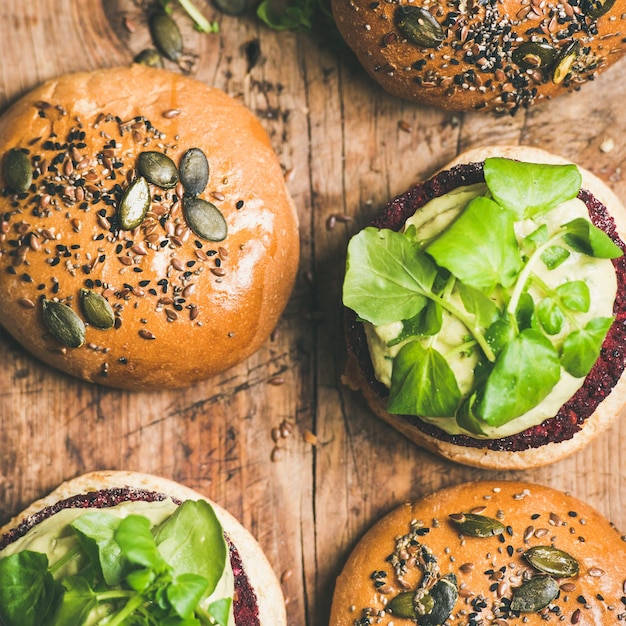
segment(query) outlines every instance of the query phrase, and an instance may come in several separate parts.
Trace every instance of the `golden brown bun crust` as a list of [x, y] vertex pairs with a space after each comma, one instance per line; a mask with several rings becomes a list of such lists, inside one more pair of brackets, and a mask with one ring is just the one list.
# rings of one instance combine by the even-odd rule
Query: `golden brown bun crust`
[[[540, 613], [523, 613], [522, 617], [505, 621], [494, 621], [493, 609], [502, 604], [501, 597], [511, 598], [512, 589], [520, 585], [522, 571], [533, 571], [521, 554], [532, 546], [551, 545], [566, 552], [579, 562], [579, 574], [572, 578], [557, 579], [561, 587], [560, 595], [553, 603], [559, 610], [552, 615], [553, 620], [567, 624], [613, 625], [621, 622], [626, 612], [623, 602], [625, 577], [626, 541], [611, 524], [591, 507], [571, 496], [542, 486], [516, 482], [495, 481], [464, 484], [435, 493], [419, 501], [403, 505], [386, 516], [368, 531], [354, 549], [337, 581], [331, 612], [330, 626], [353, 626], [362, 615], [363, 609], [382, 610], [394, 596], [405, 590], [400, 584], [387, 557], [395, 551], [397, 538], [409, 534], [412, 520], [420, 520], [429, 531], [416, 539], [432, 550], [437, 559], [441, 574], [455, 573], [461, 593], [447, 622], [450, 626], [467, 626], [469, 613], [477, 612], [472, 603], [479, 595], [485, 598], [486, 608], [477, 610], [480, 623], [498, 625], [519, 624], [538, 625], [546, 622]], [[449, 519], [448, 515], [471, 512], [500, 520], [507, 529], [500, 537], [461, 537], [457, 527]], [[374, 624], [402, 626], [414, 623], [387, 614]], [[405, 580], [416, 590], [421, 578], [421, 572], [414, 565]], [[375, 571], [387, 574], [377, 578], [385, 583], [377, 591], [372, 575]], [[579, 622], [573, 615], [579, 610]]]
[[[137, 65], [69, 75], [42, 85], [15, 104], [0, 120], [0, 160], [13, 148], [29, 149], [32, 166], [45, 160], [44, 172], [34, 180], [37, 190], [16, 202], [13, 194], [0, 195], [0, 315], [7, 330], [32, 353], [57, 368], [90, 381], [130, 389], [144, 389], [185, 386], [230, 368], [257, 350], [273, 330], [291, 292], [298, 264], [299, 246], [296, 213], [267, 134], [252, 113], [224, 93], [181, 75]], [[210, 174], [208, 186], [199, 196], [217, 206], [227, 222], [228, 236], [218, 243], [201, 239], [188, 229], [175, 189], [166, 191], [153, 186], [151, 212], [135, 231], [110, 231], [120, 201], [113, 185], [126, 187], [140, 151], [166, 151], [177, 166], [183, 153], [191, 148], [200, 148], [208, 158]], [[85, 346], [67, 350], [45, 332], [40, 297], [61, 299], [82, 316], [78, 290], [90, 286], [115, 308], [120, 326], [106, 331], [87, 326]], [[101, 196], [113, 188], [111, 206]], [[0, 192], [7, 185], [0, 171]]]
[[201, 494], [179, 483], [157, 476], [135, 472], [121, 471], [98, 471], [82, 475], [63, 483], [48, 495], [35, 502], [0, 529], [0, 536], [17, 526], [21, 521], [43, 509], [72, 496], [105, 489], [123, 488], [127, 487], [162, 493], [181, 501], [203, 499], [209, 502], [215, 511], [226, 533], [239, 552], [245, 571], [257, 596], [259, 611], [259, 619], [261, 626], [286, 626], [286, 612], [281, 587], [263, 551], [252, 535], [227, 511]]
[[[521, 451], [500, 451], [464, 446], [440, 440], [423, 432], [398, 415], [392, 415], [386, 411], [386, 399], [380, 397], [372, 388], [360, 367], [354, 354], [348, 347], [348, 359], [344, 381], [352, 388], [362, 392], [371, 409], [381, 418], [418, 445], [444, 457], [462, 464], [488, 469], [521, 470], [553, 463], [579, 450], [604, 431], [618, 418], [626, 403], [626, 376], [622, 376], [609, 395], [585, 421], [581, 429], [570, 439], [557, 443], [551, 443]], [[456, 165], [479, 162], [490, 156], [497, 156], [537, 163], [568, 163], [569, 161], [540, 149], [524, 146], [489, 146], [465, 151], [442, 169], [446, 170]], [[626, 233], [626, 210], [611, 189], [591, 172], [579, 167], [582, 177], [582, 187], [590, 192], [605, 205], [615, 222], [622, 239]]]
[[[596, 19], [590, 17], [588, 7], [597, 3], [591, 1], [542, 3], [528, 0], [511, 0], [480, 2], [473, 0], [456, 0], [451, 3], [435, 0], [412, 4], [406, 1], [332, 0], [333, 11], [338, 28], [369, 74], [386, 90], [396, 96], [454, 110], [491, 109], [501, 112], [512, 112], [535, 101], [569, 91], [590, 79], [622, 56], [624, 49], [622, 35], [626, 0], [616, 0], [610, 10]], [[406, 30], [398, 26], [398, 13], [405, 7], [428, 11], [443, 39], [439, 46], [426, 48], [407, 40]], [[537, 56], [527, 55], [530, 39], [542, 46], [543, 64], [536, 67]], [[416, 19], [417, 12], [407, 19]], [[519, 62], [518, 55], [526, 59]], [[569, 62], [569, 69], [562, 71]]]

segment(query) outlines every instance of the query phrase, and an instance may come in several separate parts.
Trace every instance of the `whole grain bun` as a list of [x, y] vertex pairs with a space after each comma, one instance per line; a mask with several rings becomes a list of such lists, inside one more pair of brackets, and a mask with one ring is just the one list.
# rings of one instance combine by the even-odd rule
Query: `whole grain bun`
[[[263, 344], [275, 326], [289, 298], [298, 265], [299, 245], [296, 213], [267, 134], [251, 112], [223, 92], [176, 73], [136, 65], [69, 75], [47, 82], [22, 98], [0, 119], [0, 319], [7, 330], [32, 353], [53, 366], [86, 380], [129, 389], [152, 389], [185, 386], [219, 373], [247, 358]], [[123, 193], [139, 175], [136, 169], [140, 152], [167, 153], [178, 170], [183, 154], [196, 147], [208, 158], [209, 181], [199, 197], [218, 208], [212, 215], [218, 229], [190, 228], [181, 182], [169, 190], [150, 184], [151, 204], [145, 219], [136, 228], [121, 229], [119, 211]], [[114, 311], [114, 327], [104, 331], [88, 323], [82, 347], [72, 348], [55, 338], [44, 323], [42, 300], [57, 300], [69, 305], [84, 323], [87, 319], [79, 295], [82, 288], [105, 298]], [[24, 193], [16, 193], [7, 180], [7, 164], [15, 161], [15, 150], [25, 151], [33, 173], [32, 183]], [[57, 328], [69, 322], [55, 321]]]
[[[430, 553], [435, 560], [433, 583], [448, 573], [455, 575], [459, 594], [445, 623], [450, 626], [463, 626], [476, 623], [500, 626], [517, 624], [540, 625], [550, 619], [563, 624], [616, 625], [626, 618], [624, 599], [626, 536], [620, 536], [615, 527], [590, 506], [568, 494], [538, 485], [516, 482], [494, 481], [463, 484], [437, 492], [420, 500], [400, 506], [375, 524], [357, 544], [337, 580], [331, 611], [330, 626], [352, 626], [356, 624], [400, 625], [413, 623], [434, 625], [441, 622], [402, 619], [390, 612], [393, 599], [403, 592], [415, 590], [423, 584], [424, 557]], [[560, 587], [559, 595], [542, 611], [516, 613], [509, 610], [514, 591], [527, 579], [539, 577], [542, 573], [527, 561], [524, 552], [534, 546], [550, 546], [567, 553], [578, 562], [578, 573], [570, 577], [553, 573], [551, 577]], [[448, 516], [472, 513], [500, 521], [502, 533], [488, 537], [471, 536]], [[401, 558], [406, 564], [406, 573], [395, 571]]]
[[[355, 341], [361, 324], [354, 323], [354, 318], [348, 315], [346, 325], [348, 356], [345, 374], [343, 380], [350, 388], [361, 391], [373, 412], [418, 445], [455, 462], [487, 469], [520, 470], [545, 465], [559, 460], [579, 450], [604, 431], [620, 416], [626, 404], [626, 376], [621, 375], [624, 364], [626, 346], [621, 345], [619, 353], [615, 358], [621, 368], [619, 378], [610, 392], [571, 435], [556, 442], [550, 440], [550, 431], [542, 437], [541, 442], [525, 449], [508, 450], [496, 440], [492, 448], [481, 445], [479, 439], [477, 445], [469, 445], [448, 440], [423, 428], [418, 419], [388, 413], [386, 409], [387, 399], [381, 393], [380, 385], [373, 381], [368, 357], [363, 359], [364, 343]], [[456, 166], [483, 162], [488, 157], [499, 156], [528, 162], [562, 164], [571, 162], [540, 149], [526, 146], [488, 146], [465, 151], [444, 167], [442, 171], [448, 171]], [[605, 183], [589, 171], [579, 167], [582, 177], [582, 188], [586, 190], [607, 209], [609, 215], [614, 221], [617, 233], [624, 239], [626, 232], [626, 210], [619, 199]], [[418, 195], [412, 189], [407, 195], [414, 197]], [[620, 311], [618, 317], [622, 319], [626, 312]], [[616, 331], [622, 325], [617, 323], [613, 325]], [[552, 430], [561, 430], [560, 424]], [[391, 211], [395, 208], [390, 203]], [[624, 263], [623, 256], [619, 263]]]
[[340, 32], [369, 74], [393, 95], [449, 109], [462, 110], [478, 109], [512, 112], [536, 102], [577, 88], [620, 58], [624, 51], [622, 35], [626, 2], [597, 0], [546, 3], [528, 0], [511, 0], [482, 2], [461, 0], [451, 3], [435, 0], [418, 3], [406, 1], [332, 0], [333, 13]]
[[280, 585], [273, 570], [261, 548], [252, 535], [227, 511], [200, 493], [174, 481], [148, 474], [124, 471], [96, 471], [79, 476], [63, 483], [48, 495], [36, 501], [6, 524], [0, 530], [0, 538], [23, 522], [61, 501], [74, 496], [97, 491], [127, 489], [154, 492], [165, 495], [181, 502], [187, 500], [205, 500], [211, 504], [227, 536], [232, 542], [240, 556], [244, 570], [256, 595], [260, 626], [286, 626], [286, 613], [284, 599]]

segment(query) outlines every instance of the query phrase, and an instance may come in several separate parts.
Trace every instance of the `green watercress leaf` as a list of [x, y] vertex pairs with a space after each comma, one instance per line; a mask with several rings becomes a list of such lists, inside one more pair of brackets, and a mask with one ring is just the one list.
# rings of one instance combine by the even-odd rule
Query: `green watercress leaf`
[[167, 598], [169, 602], [179, 616], [185, 619], [193, 618], [196, 607], [204, 596], [209, 584], [206, 578], [191, 573], [178, 575], [171, 584], [167, 587]]
[[132, 563], [153, 569], [157, 574], [167, 570], [167, 565], [158, 549], [153, 536], [149, 519], [140, 515], [130, 515], [122, 519], [114, 535], [115, 541], [118, 543], [124, 557]]
[[428, 300], [425, 294], [430, 293], [437, 274], [436, 266], [427, 255], [420, 253], [417, 245], [402, 234], [389, 230], [379, 230], [368, 226], [349, 241], [343, 290], [343, 301], [346, 306], [352, 309], [363, 319], [375, 325], [382, 325], [400, 320], [409, 320], [418, 314], [426, 305]]
[[611, 240], [609, 236], [600, 229], [594, 225], [589, 220], [582, 218], [577, 218], [561, 226], [566, 232], [564, 239], [573, 249], [581, 253], [597, 258], [605, 258], [610, 259], [617, 258], [623, 255], [622, 250]]
[[574, 331], [567, 336], [562, 347], [561, 362], [564, 369], [573, 376], [580, 378], [587, 375], [600, 355], [602, 344], [614, 318], [608, 317], [598, 317], [590, 320], [583, 329]]
[[48, 559], [46, 555], [33, 551], [26, 550], [0, 559], [0, 622], [5, 626], [39, 626], [50, 612], [56, 595], [56, 585], [52, 576], [48, 570]]
[[562, 246], [550, 246], [541, 253], [540, 258], [549, 270], [554, 270], [564, 262], [570, 255], [570, 251]]
[[541, 300], [537, 306], [537, 316], [541, 326], [548, 335], [556, 335], [561, 331], [565, 320], [563, 312], [559, 305], [558, 301], [550, 297], [546, 297]]
[[461, 394], [454, 373], [444, 357], [434, 348], [424, 348], [417, 340], [404, 345], [394, 360], [393, 364], [391, 389], [387, 409], [391, 414], [403, 414], [433, 417], [454, 416], [461, 398]]
[[145, 592], [154, 582], [156, 578], [156, 574], [152, 569], [146, 568], [134, 570], [127, 574], [125, 579], [127, 584], [134, 590], [140, 593]]
[[474, 408], [475, 414], [491, 426], [498, 427], [518, 417], [539, 404], [549, 393], [560, 378], [560, 365], [558, 353], [550, 341], [541, 333], [532, 329], [526, 329], [502, 350], [497, 359]]
[[458, 426], [475, 435], [485, 435], [482, 423], [480, 419], [474, 412], [474, 408], [477, 397], [476, 391], [463, 401], [456, 414], [456, 419]]
[[495, 302], [481, 291], [462, 283], [458, 283], [459, 294], [466, 310], [474, 315], [479, 326], [487, 328], [498, 318], [499, 310]]
[[386, 344], [391, 347], [400, 343], [411, 337], [422, 336], [430, 336], [436, 334], [441, 330], [442, 324], [442, 308], [436, 301], [429, 300], [426, 305], [416, 316], [409, 320], [402, 321], [403, 328], [399, 335]]
[[515, 327], [508, 317], [504, 317], [493, 322], [485, 332], [485, 337], [490, 346], [491, 346], [495, 355], [499, 354], [510, 341], [512, 341], [517, 334]]
[[444, 267], [466, 285], [482, 290], [488, 294], [499, 284], [506, 288], [511, 286], [522, 267], [522, 262], [518, 245], [513, 228], [513, 215], [488, 198], [478, 197], [470, 201], [465, 209], [448, 228], [425, 248], [440, 266]]
[[208, 611], [211, 616], [216, 622], [218, 626], [227, 626], [228, 624], [232, 603], [232, 599], [228, 598], [225, 598], [214, 601], [208, 606]]
[[548, 241], [549, 236], [549, 232], [546, 224], [542, 224], [538, 227], [523, 239], [523, 243], [527, 245], [532, 244], [535, 248], [544, 243]]
[[65, 577], [62, 582], [64, 590], [60, 604], [54, 614], [53, 618], [50, 622], [46, 622], [46, 626], [57, 626], [80, 625], [86, 623], [87, 619], [92, 611], [97, 607], [98, 603], [97, 595], [86, 580], [81, 576]]
[[515, 317], [519, 331], [532, 327], [535, 307], [534, 299], [532, 297], [527, 291], [521, 294], [515, 313]]
[[115, 540], [115, 533], [120, 523], [120, 519], [103, 511], [95, 510], [88, 510], [70, 524], [77, 536], [82, 547], [87, 554], [95, 569], [99, 573], [106, 584], [111, 586], [118, 585], [123, 579], [128, 567], [128, 562], [122, 554], [121, 548]]
[[590, 305], [590, 295], [589, 288], [586, 282], [582, 281], [569, 281], [557, 287], [556, 292], [564, 306], [571, 311], [580, 312], [588, 312]]
[[515, 214], [517, 220], [531, 218], [549, 211], [560, 204], [577, 196], [581, 185], [581, 175], [576, 165], [555, 165], [528, 163], [497, 157], [486, 159], [484, 167], [485, 181], [494, 199], [502, 206]]
[[155, 539], [160, 553], [172, 569], [174, 576], [192, 574], [203, 577], [207, 582], [206, 596], [213, 592], [223, 573], [228, 555], [228, 547], [225, 540], [222, 527], [212, 507], [204, 500], [193, 501], [188, 499], [169, 518], [156, 529]]
[[314, 16], [321, 6], [319, 0], [263, 0], [257, 9], [257, 16], [267, 25], [276, 30], [286, 30], [307, 31], [311, 30]]

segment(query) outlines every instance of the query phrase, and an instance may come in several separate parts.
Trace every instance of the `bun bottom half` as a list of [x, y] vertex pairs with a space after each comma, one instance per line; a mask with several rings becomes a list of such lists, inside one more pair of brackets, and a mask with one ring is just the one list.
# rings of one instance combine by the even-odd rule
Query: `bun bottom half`
[[[437, 564], [435, 577], [455, 575], [458, 588], [458, 596], [445, 625], [489, 624], [503, 626], [518, 624], [538, 625], [550, 620], [562, 624], [616, 625], [626, 619], [624, 600], [624, 560], [626, 556], [626, 536], [621, 536], [611, 523], [591, 507], [571, 495], [542, 486], [520, 482], [490, 481], [463, 484], [437, 492], [417, 501], [403, 504], [376, 523], [355, 546], [336, 582], [331, 612], [330, 626], [352, 626], [356, 624], [423, 624], [420, 620], [403, 619], [391, 613], [389, 608], [394, 597], [403, 592], [417, 589], [423, 582], [423, 574], [412, 560], [415, 549], [426, 549]], [[543, 576], [522, 554], [531, 547], [547, 545], [565, 552], [576, 560], [579, 572], [574, 576], [552, 575], [559, 587], [558, 595], [545, 609], [514, 614], [509, 608], [513, 593], [527, 579]], [[506, 528], [501, 534], [487, 537], [465, 535], [449, 517], [469, 513], [496, 519]], [[395, 557], [404, 550], [408, 564], [405, 575], [397, 576]]]
[[130, 489], [166, 495], [180, 501], [191, 500], [205, 500], [212, 506], [227, 536], [240, 556], [244, 571], [256, 596], [260, 626], [286, 626], [286, 612], [284, 599], [279, 582], [268, 560], [260, 546], [248, 530], [244, 528], [236, 518], [222, 507], [200, 493], [172, 480], [144, 473], [111, 470], [91, 472], [66, 481], [48, 495], [34, 502], [0, 529], [0, 538], [26, 520], [61, 501], [74, 496], [102, 490]]
[[[365, 337], [353, 314], [347, 310], [345, 326], [348, 357], [343, 382], [352, 389], [360, 391], [374, 413], [416, 444], [438, 455], [459, 463], [484, 469], [519, 470], [542, 466], [562, 459], [580, 450], [608, 428], [620, 415], [626, 404], [626, 377], [620, 374], [624, 368], [624, 345], [620, 346], [619, 360], [620, 376], [610, 392], [572, 434], [556, 442], [550, 440], [547, 434], [541, 443], [528, 445], [523, 449], [506, 450], [504, 444], [499, 450], [497, 444], [491, 447], [482, 446], [477, 438], [471, 446], [437, 437], [437, 428], [430, 429], [416, 417], [390, 414], [386, 409], [387, 401], [382, 389], [382, 385], [375, 380]], [[535, 163], [566, 164], [572, 162], [540, 149], [524, 146], [490, 146], [470, 150], [461, 154], [440, 171], [449, 171], [461, 165], [482, 163], [487, 157], [497, 156]], [[626, 233], [626, 212], [620, 200], [605, 183], [589, 171], [579, 167], [582, 177], [582, 188], [606, 208], [609, 216], [614, 221], [616, 233], [623, 238]], [[404, 222], [408, 216], [398, 216], [397, 198], [388, 205], [389, 218], [397, 225]], [[379, 216], [373, 223], [380, 228], [384, 219]], [[623, 325], [623, 311], [618, 317], [620, 332]], [[556, 424], [550, 432], [558, 431]], [[551, 421], [547, 419], [542, 426]]]

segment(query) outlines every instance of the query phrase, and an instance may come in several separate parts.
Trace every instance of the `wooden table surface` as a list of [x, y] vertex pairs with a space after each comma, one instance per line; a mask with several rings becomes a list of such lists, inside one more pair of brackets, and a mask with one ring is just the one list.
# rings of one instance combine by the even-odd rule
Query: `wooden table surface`
[[[341, 326], [340, 290], [347, 240], [391, 197], [446, 163], [462, 149], [488, 143], [521, 143], [551, 149], [596, 172], [626, 201], [626, 184], [622, 171], [626, 155], [626, 62], [620, 63], [583, 90], [511, 117], [453, 113], [402, 102], [380, 91], [345, 50], [339, 51], [312, 36], [270, 31], [251, 14], [243, 18], [225, 17], [201, 0], [195, 0], [209, 19], [220, 22], [220, 34], [199, 34], [180, 10], [175, 13], [187, 47], [199, 56], [194, 76], [239, 98], [260, 117], [278, 153], [299, 212], [302, 250], [296, 289], [274, 335], [255, 356], [221, 376], [185, 390], [156, 393], [130, 393], [79, 382], [42, 365], [0, 330], [0, 523], [64, 480], [90, 470], [107, 468], [145, 471], [175, 479], [203, 492], [231, 510], [258, 539], [283, 583], [290, 625], [326, 625], [334, 580], [353, 544], [376, 519], [405, 500], [462, 481], [495, 477], [493, 473], [451, 464], [417, 448], [372, 415], [361, 398], [341, 385], [344, 354]], [[66, 72], [125, 64], [150, 43], [143, 5], [137, 0], [1, 0], [0, 9], [0, 110], [43, 80]], [[626, 422], [622, 419], [578, 455], [535, 471], [494, 473], [496, 478], [529, 480], [569, 491], [595, 506], [622, 529], [626, 528]], [[353, 217], [330, 226], [334, 214]], [[284, 437], [273, 440], [282, 423]]]

